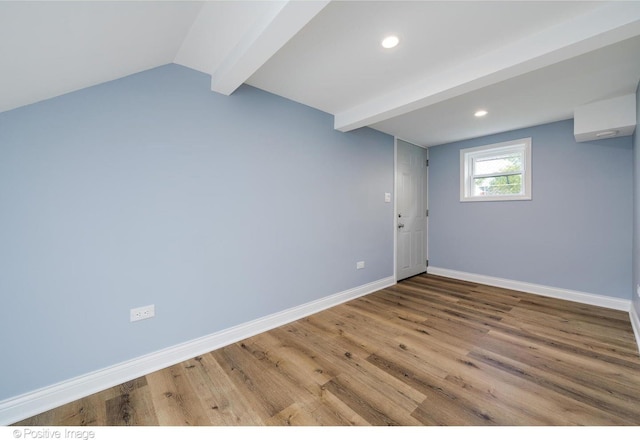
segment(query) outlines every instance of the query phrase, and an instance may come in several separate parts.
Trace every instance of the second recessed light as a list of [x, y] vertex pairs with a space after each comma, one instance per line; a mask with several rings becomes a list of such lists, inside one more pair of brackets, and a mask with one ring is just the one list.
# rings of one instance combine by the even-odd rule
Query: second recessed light
[[474, 113], [475, 118], [476, 117], [482, 117], [487, 115], [488, 113], [488, 111], [484, 110], [479, 110]]
[[391, 35], [384, 38], [381, 43], [383, 47], [389, 49], [394, 47], [398, 45], [399, 41], [399, 38], [395, 35]]

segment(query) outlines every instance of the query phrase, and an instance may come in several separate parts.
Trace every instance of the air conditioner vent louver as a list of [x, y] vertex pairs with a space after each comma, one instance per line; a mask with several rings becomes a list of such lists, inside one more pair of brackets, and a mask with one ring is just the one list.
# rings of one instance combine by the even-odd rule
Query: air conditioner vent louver
[[582, 142], [624, 136], [629, 136], [633, 134], [637, 123], [636, 116], [636, 98], [634, 94], [630, 94], [584, 105], [575, 109], [574, 114], [574, 137], [577, 142]]

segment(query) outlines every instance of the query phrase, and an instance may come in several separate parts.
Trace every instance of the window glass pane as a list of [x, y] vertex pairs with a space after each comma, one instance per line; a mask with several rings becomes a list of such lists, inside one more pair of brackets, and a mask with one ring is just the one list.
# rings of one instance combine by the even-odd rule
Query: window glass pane
[[531, 200], [531, 137], [470, 148], [460, 150], [460, 201], [498, 201]]
[[510, 195], [515, 194], [521, 194], [522, 190], [522, 175], [508, 175], [504, 176], [499, 176], [484, 178], [473, 178], [474, 188], [473, 186], [474, 196]]
[[473, 174], [476, 175], [495, 174], [507, 172], [521, 171], [522, 167], [522, 155], [519, 153], [511, 153], [507, 154], [473, 159]]

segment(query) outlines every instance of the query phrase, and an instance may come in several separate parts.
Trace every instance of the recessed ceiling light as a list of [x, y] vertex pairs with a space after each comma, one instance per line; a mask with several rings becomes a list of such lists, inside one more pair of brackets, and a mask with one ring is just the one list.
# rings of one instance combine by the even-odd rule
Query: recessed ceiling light
[[484, 110], [479, 110], [474, 113], [475, 118], [476, 117], [482, 117], [487, 115], [488, 113], [488, 111]]
[[613, 137], [618, 134], [618, 131], [616, 130], [609, 130], [605, 131], [599, 132], [595, 134], [596, 138], [611, 137]]
[[399, 42], [399, 38], [395, 35], [391, 35], [384, 38], [381, 43], [383, 47], [388, 49], [397, 46]]

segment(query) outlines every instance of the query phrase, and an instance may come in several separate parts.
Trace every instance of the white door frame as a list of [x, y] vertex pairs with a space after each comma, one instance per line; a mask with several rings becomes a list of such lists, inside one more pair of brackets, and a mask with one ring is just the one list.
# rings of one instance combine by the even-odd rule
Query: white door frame
[[[398, 160], [397, 156], [398, 152], [398, 140], [424, 148], [427, 153], [427, 161], [429, 156], [428, 149], [409, 141], [394, 136], [394, 171], [393, 176], [394, 180], [393, 193], [393, 197], [394, 201], [392, 225], [394, 233], [393, 238], [394, 247], [393, 264], [393, 276], [397, 283], [398, 279], [397, 267], [398, 251], [398, 229], [397, 224], [398, 218], [397, 187], [398, 165]], [[426, 235], [426, 244], [424, 250], [424, 254], [427, 261], [429, 260], [429, 242], [428, 238], [429, 226], [429, 217], [427, 214]], [[428, 182], [429, 168], [427, 165], [426, 170], [427, 191], [425, 203], [425, 209], [429, 210], [429, 199], [428, 194], [429, 184]], [[428, 263], [427, 265], [427, 273], [428, 271]]]
[[397, 199], [397, 186], [398, 162], [397, 158], [398, 146], [398, 138], [394, 136], [394, 161], [393, 184], [393, 203], [394, 201], [393, 212], [392, 224], [393, 232], [393, 276], [395, 281], [397, 282], [397, 260], [398, 256], [397, 247], [398, 240], [397, 239], [397, 216], [398, 212]]

